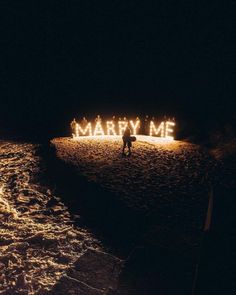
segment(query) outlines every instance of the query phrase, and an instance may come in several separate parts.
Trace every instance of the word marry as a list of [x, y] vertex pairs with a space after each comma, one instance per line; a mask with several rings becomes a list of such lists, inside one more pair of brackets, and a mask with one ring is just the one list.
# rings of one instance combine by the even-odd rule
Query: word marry
[[[139, 134], [140, 128], [140, 120], [120, 121], [116, 123], [113, 121], [106, 121], [105, 124], [100, 121], [97, 121], [94, 126], [94, 128], [90, 122], [84, 124], [75, 123], [75, 131], [72, 137], [87, 136], [102, 136], [106, 135], [111, 136], [118, 135], [122, 136], [127, 126], [129, 126], [133, 135]], [[171, 121], [163, 121], [157, 125], [154, 121], [150, 121], [149, 126], [149, 136], [157, 136], [170, 139], [174, 139], [173, 134], [174, 131], [172, 127], [174, 127], [175, 123]]]

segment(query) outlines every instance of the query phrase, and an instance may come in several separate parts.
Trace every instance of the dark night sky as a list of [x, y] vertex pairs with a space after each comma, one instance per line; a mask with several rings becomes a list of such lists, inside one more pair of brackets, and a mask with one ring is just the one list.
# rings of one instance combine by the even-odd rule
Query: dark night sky
[[232, 73], [235, 66], [233, 55], [235, 51], [232, 37], [234, 13], [232, 7], [221, 6], [216, 2], [212, 4], [201, 1], [142, 1], [142, 5], [134, 1], [110, 1], [106, 3], [98, 1], [80, 1], [33, 1], [29, 3], [22, 1], [1, 1], [1, 29], [1, 47], [4, 51], [1, 55], [1, 111], [0, 125], [7, 130], [11, 130], [16, 133], [27, 132], [33, 128], [39, 134], [45, 131], [53, 135], [53, 132], [65, 132], [64, 127], [73, 116], [104, 114], [140, 114], [144, 113], [161, 114], [167, 113], [181, 118], [186, 121], [193, 118], [203, 122], [235, 115], [234, 94]]

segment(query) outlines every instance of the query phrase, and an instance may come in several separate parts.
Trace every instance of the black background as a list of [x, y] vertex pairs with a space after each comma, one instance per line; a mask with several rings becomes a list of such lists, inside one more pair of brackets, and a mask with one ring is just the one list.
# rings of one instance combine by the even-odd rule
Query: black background
[[105, 116], [120, 115], [174, 115], [184, 128], [189, 125], [203, 130], [213, 122], [217, 125], [235, 121], [235, 94], [233, 86], [233, 75], [235, 67], [233, 34], [235, 24], [233, 7], [227, 3], [200, 1], [158, 1], [137, 3], [139, 1], [62, 1], [58, 1], [1, 1], [1, 46], [3, 50], [1, 56], [1, 93], [0, 130], [2, 134], [7, 135], [42, 138], [52, 137], [69, 133], [69, 122], [74, 117], [79, 118], [85, 115], [91, 117], [100, 114]]

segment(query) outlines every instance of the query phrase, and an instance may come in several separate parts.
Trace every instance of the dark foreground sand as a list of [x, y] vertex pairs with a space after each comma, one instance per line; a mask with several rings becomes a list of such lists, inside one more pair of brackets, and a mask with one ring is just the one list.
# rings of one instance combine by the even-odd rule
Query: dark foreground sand
[[213, 159], [202, 149], [199, 146], [180, 141], [153, 143], [145, 142], [145, 138], [141, 141], [134, 142], [132, 157], [121, 157], [121, 151], [122, 143], [120, 138], [98, 138], [84, 138], [86, 137], [75, 140], [68, 138], [61, 138], [53, 139], [52, 143], [56, 148], [57, 157], [67, 163], [77, 167], [79, 172], [92, 182], [96, 182], [106, 190], [114, 194], [118, 198], [127, 206], [139, 213], [155, 220], [156, 229], [159, 235], [159, 243], [168, 247], [186, 244], [194, 246], [199, 243], [205, 217], [208, 201], [208, 195], [210, 188], [210, 178], [215, 165]]

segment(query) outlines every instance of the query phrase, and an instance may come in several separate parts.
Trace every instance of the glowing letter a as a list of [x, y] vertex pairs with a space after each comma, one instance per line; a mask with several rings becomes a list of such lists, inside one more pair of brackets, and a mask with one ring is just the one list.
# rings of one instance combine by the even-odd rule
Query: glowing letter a
[[104, 135], [104, 130], [103, 129], [100, 121], [98, 121], [95, 126], [94, 132], [94, 136], [100, 135]]

